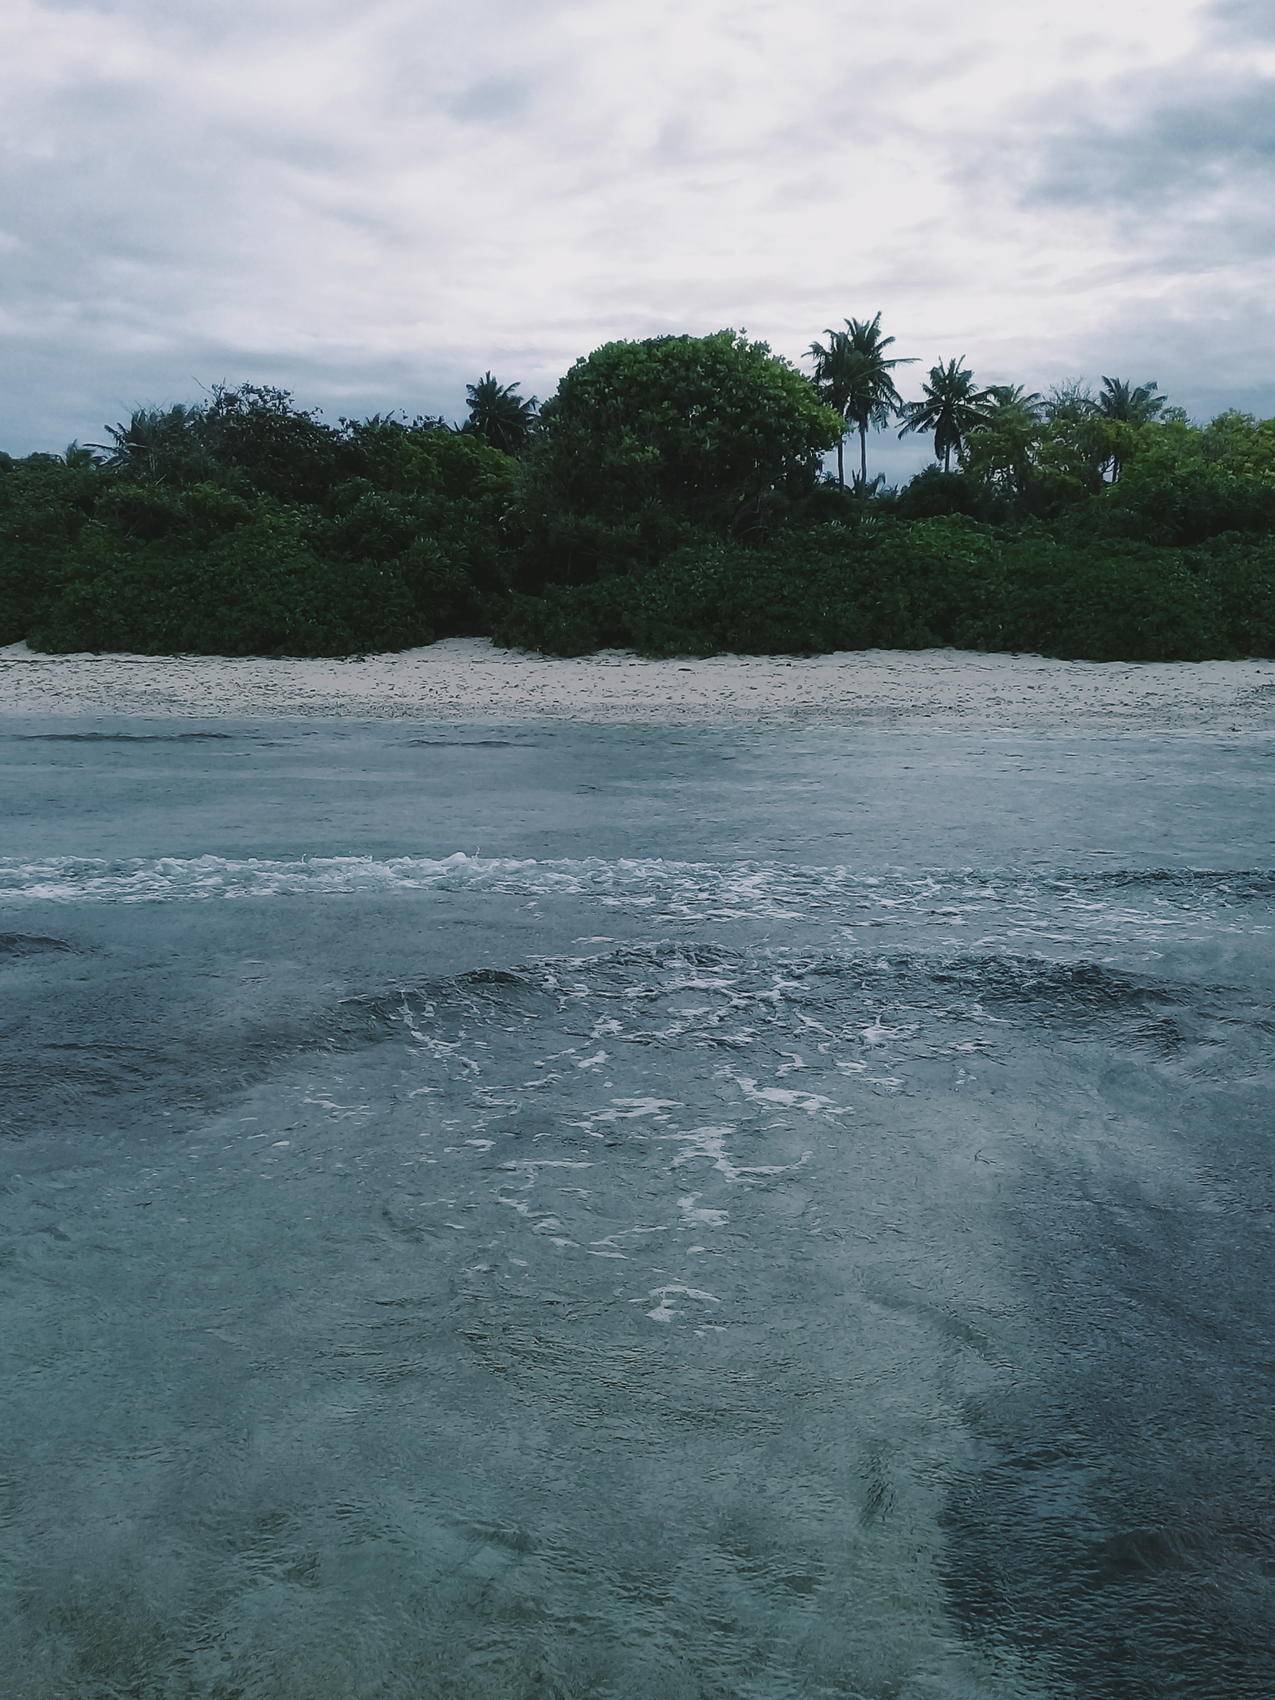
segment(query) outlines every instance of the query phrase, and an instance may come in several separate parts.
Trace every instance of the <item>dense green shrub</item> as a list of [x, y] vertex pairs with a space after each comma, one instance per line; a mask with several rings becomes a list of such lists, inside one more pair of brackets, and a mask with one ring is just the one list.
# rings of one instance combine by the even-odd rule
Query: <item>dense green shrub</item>
[[196, 421], [195, 434], [204, 452], [233, 479], [252, 490], [291, 503], [320, 503], [342, 469], [342, 444], [339, 432], [325, 424], [313, 410], [297, 409], [289, 392], [268, 386], [245, 385], [237, 389], [219, 387]]
[[[430, 422], [346, 421], [339, 433], [293, 408], [285, 393], [252, 388], [222, 392], [204, 409], [141, 410], [112, 432], [114, 445], [98, 463], [78, 451], [0, 464], [0, 642], [25, 637], [47, 649], [331, 654], [425, 642], [444, 634], [488, 630], [491, 602], [504, 595], [510, 580], [509, 512], [517, 482], [514, 462], [475, 436], [461, 437]], [[278, 499], [289, 488], [304, 499]]]
[[1268, 533], [1275, 530], [1275, 477], [1248, 473], [1200, 461], [1174, 467], [1136, 460], [1090, 509], [1088, 519], [1096, 532], [1148, 542], [1190, 546], [1227, 533]]
[[31, 638], [42, 616], [59, 592], [68, 570], [68, 549], [65, 544], [51, 540], [44, 543], [0, 542], [0, 646]]
[[[1182, 551], [1156, 550], [1139, 544], [1069, 545], [1047, 534], [1026, 534], [1008, 542], [1004, 648], [1036, 651], [1065, 658], [1139, 661], [1197, 659], [1234, 653], [1217, 621], [1213, 582], [1206, 563]], [[996, 648], [995, 643], [980, 643], [977, 647]]]
[[1275, 657], [1275, 534], [1259, 538], [1221, 537], [1187, 556], [1210, 584], [1219, 655], [1265, 658]]
[[330, 494], [323, 519], [315, 527], [316, 545], [335, 561], [397, 563], [426, 624], [439, 636], [485, 629], [487, 605], [510, 586], [518, 470], [512, 459], [474, 435], [378, 422], [373, 444], [360, 443], [364, 472], [339, 484]]
[[265, 511], [202, 550], [164, 538], [122, 545], [103, 528], [78, 551], [58, 590], [41, 611], [30, 637], [36, 647], [52, 651], [108, 650], [155, 653], [336, 655], [430, 640], [434, 633], [416, 622], [413, 600], [399, 568], [374, 562], [335, 563], [318, 554], [306, 540], [304, 516], [289, 510]]
[[919, 520], [959, 515], [972, 518], [980, 517], [987, 509], [987, 497], [977, 481], [963, 472], [946, 472], [938, 466], [925, 469], [906, 484], [890, 504], [891, 511], [900, 518]]
[[68, 560], [101, 492], [102, 477], [89, 462], [41, 454], [16, 461], [0, 455], [0, 644], [27, 638], [40, 611], [60, 585]]
[[961, 519], [792, 532], [771, 546], [757, 550], [719, 542], [682, 550], [650, 573], [601, 585], [549, 588], [541, 597], [515, 599], [497, 630], [502, 641], [555, 653], [582, 653], [604, 642], [630, 645], [646, 654], [809, 653], [868, 647], [916, 648], [946, 645], [994, 651], [1029, 651], [1090, 660], [1176, 660], [1275, 653], [1275, 542], [1233, 542], [1208, 549], [1172, 550], [1134, 544], [1076, 545], [1034, 528], [1011, 533]]

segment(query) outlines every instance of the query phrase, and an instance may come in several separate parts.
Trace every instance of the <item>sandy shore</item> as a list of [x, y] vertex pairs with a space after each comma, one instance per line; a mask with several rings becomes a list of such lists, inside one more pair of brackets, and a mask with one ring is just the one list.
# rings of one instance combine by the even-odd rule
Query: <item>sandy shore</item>
[[502, 722], [539, 718], [580, 722], [675, 722], [911, 723], [980, 729], [1275, 732], [1275, 661], [1154, 664], [1091, 663], [943, 650], [921, 652], [871, 651], [805, 659], [719, 657], [703, 660], [644, 660], [616, 651], [568, 661], [497, 649], [485, 640], [462, 639], [416, 650], [352, 660], [234, 659], [212, 657], [42, 656], [16, 645], [0, 649], [0, 713], [27, 713], [400, 718]]

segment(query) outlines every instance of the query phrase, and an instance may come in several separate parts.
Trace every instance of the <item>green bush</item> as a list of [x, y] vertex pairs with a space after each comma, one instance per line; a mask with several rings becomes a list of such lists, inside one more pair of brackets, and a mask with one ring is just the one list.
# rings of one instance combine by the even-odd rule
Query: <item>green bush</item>
[[1275, 531], [1275, 421], [1258, 421], [1246, 415], [1227, 412], [1202, 429], [1181, 420], [1158, 422], [1141, 428], [1118, 481], [1104, 489], [1083, 513], [1082, 522], [1097, 533], [1154, 543], [1191, 546], [1233, 532], [1265, 535]]
[[27, 638], [40, 610], [56, 592], [66, 572], [68, 558], [93, 511], [103, 479], [90, 463], [69, 464], [61, 457], [40, 454], [19, 461], [0, 455], [0, 644]]
[[103, 530], [75, 556], [59, 587], [40, 612], [30, 638], [35, 647], [54, 652], [101, 650], [157, 654], [178, 653], [337, 655], [428, 641], [435, 635], [422, 621], [400, 568], [375, 562], [337, 563], [319, 556], [306, 540], [304, 518], [285, 510], [263, 513], [205, 550], [178, 546], [166, 539], [121, 545]]
[[925, 469], [914, 477], [899, 491], [892, 504], [894, 513], [902, 519], [919, 520], [953, 516], [977, 517], [984, 512], [988, 502], [984, 490], [975, 479], [960, 471], [948, 472], [936, 466]]
[[519, 597], [508, 607], [498, 630], [502, 641], [555, 653], [581, 653], [603, 642], [629, 644], [645, 654], [810, 653], [871, 647], [918, 648], [947, 645], [993, 651], [1026, 651], [1093, 660], [1177, 660], [1275, 653], [1275, 543], [1233, 541], [1206, 550], [1170, 550], [1135, 544], [1071, 545], [1039, 528], [1006, 533], [962, 518], [792, 532], [765, 549], [743, 548], [719, 541], [678, 551], [656, 570], [603, 586], [551, 587], [540, 597]]
[[1198, 570], [1210, 583], [1219, 654], [1253, 658], [1275, 658], [1275, 535], [1258, 539], [1218, 538], [1191, 556]]

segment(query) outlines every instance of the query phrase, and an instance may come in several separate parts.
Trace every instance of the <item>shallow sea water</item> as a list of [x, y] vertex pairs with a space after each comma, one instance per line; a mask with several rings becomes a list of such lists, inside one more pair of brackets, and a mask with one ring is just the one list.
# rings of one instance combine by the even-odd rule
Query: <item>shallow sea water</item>
[[1275, 1694], [1275, 1301], [1270, 1275], [1275, 1202], [1275, 750], [1268, 741], [835, 731], [7, 719], [0, 727], [0, 1669], [19, 1700], [705, 1699], [1252, 1698]]

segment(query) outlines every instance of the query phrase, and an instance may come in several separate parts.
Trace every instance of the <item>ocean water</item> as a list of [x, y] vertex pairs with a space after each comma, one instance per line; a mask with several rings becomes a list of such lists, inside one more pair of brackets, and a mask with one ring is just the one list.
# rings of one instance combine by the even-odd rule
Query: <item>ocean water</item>
[[1255, 739], [998, 736], [917, 731], [660, 729], [7, 719], [0, 740], [0, 1669], [13, 1700], [718, 1700], [1065, 1700], [1242, 1700], [1275, 1694], [1275, 1152], [1275, 746]]

